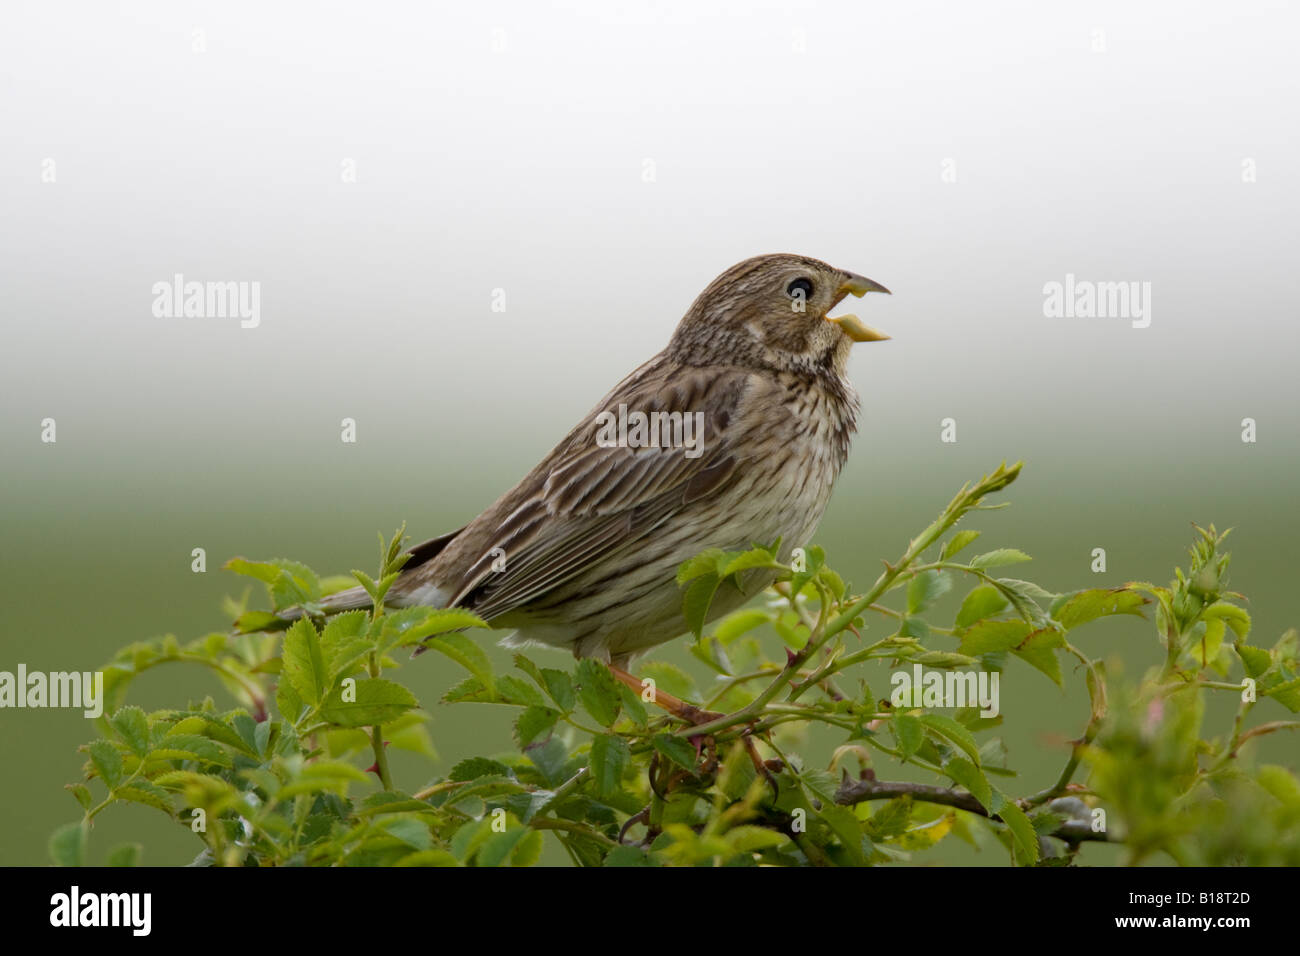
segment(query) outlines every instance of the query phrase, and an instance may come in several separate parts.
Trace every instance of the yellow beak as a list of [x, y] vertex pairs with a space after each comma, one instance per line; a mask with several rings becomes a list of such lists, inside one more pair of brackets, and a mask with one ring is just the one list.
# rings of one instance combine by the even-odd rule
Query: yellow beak
[[[836, 323], [846, 335], [855, 342], [878, 341], [889, 340], [890, 336], [865, 324], [856, 315], [827, 316], [828, 321]], [[891, 294], [887, 288], [871, 279], [851, 273], [846, 273], [847, 277], [840, 287], [837, 300], [850, 293], [859, 298], [869, 292], [880, 292]]]

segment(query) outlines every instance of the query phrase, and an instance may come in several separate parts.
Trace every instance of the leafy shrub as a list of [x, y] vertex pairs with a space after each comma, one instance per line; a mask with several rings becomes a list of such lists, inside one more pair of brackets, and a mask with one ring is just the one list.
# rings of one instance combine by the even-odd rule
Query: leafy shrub
[[[1132, 863], [1160, 854], [1181, 864], [1300, 864], [1300, 783], [1288, 767], [1247, 765], [1241, 751], [1255, 737], [1300, 727], [1280, 714], [1300, 710], [1297, 632], [1289, 631], [1269, 650], [1248, 643], [1251, 619], [1225, 583], [1224, 535], [1198, 528], [1189, 567], [1165, 588], [1142, 582], [1056, 594], [999, 570], [1030, 559], [1018, 550], [998, 549], [958, 561], [980, 532], [952, 527], [1018, 476], [1018, 464], [964, 488], [863, 595], [851, 595], [816, 547], [783, 566], [771, 546], [742, 553], [705, 552], [680, 569], [685, 617], [697, 638], [690, 651], [716, 676], [707, 688], [665, 661], [640, 666], [648, 692], [638, 695], [595, 660], [550, 668], [518, 653], [511, 673], [495, 673], [480, 645], [464, 632], [485, 625], [467, 610], [421, 608], [385, 611], [381, 601], [405, 560], [402, 531], [383, 544], [377, 577], [353, 571], [375, 600], [375, 611], [299, 620], [281, 634], [274, 615], [231, 605], [237, 628], [182, 644], [172, 636], [127, 647], [106, 667], [104, 735], [85, 746], [85, 780], [68, 786], [84, 814], [50, 838], [56, 863], [81, 863], [92, 821], [113, 803], [141, 802], [173, 818], [202, 844], [197, 863], [232, 865], [532, 865], [552, 839], [579, 865], [865, 865], [916, 859], [943, 839], [999, 840], [1016, 864], [1058, 865], [1073, 862], [1090, 841], [1122, 843]], [[1067, 662], [1086, 684], [1091, 712], [1055, 784], [1041, 792], [1019, 793], [996, 731], [1002, 716], [982, 716], [978, 702], [941, 715], [924, 690], [880, 697], [884, 668], [998, 672], [1027, 665], [1062, 686]], [[448, 774], [414, 790], [392, 779], [385, 746], [432, 753], [425, 715], [413, 693], [389, 677], [415, 646], [439, 651], [468, 672], [442, 699], [457, 706], [502, 705], [515, 709], [514, 750], [460, 761]], [[1134, 685], [1111, 686], [1103, 665], [1080, 650], [1074, 632], [1108, 616], [1152, 613], [1165, 661]], [[148, 714], [124, 701], [135, 677], [172, 661], [199, 664], [215, 672], [235, 706], [203, 701]], [[323, 580], [299, 562], [234, 560], [227, 567], [265, 583], [273, 607], [318, 609], [321, 596], [352, 584], [351, 577]], [[778, 571], [770, 600], [703, 626], [713, 595], [753, 567]], [[812, 766], [794, 750], [814, 723], [843, 739], [828, 767]], [[649, 704], [651, 686], [717, 713], [693, 727]], [[1205, 694], [1218, 692], [1241, 700], [1232, 725], [1209, 737], [1202, 726]], [[961, 582], [970, 587], [949, 627], [927, 620], [936, 600]], [[933, 783], [884, 782], [875, 771], [893, 763], [909, 764]], [[133, 844], [111, 852], [109, 863], [133, 863], [140, 851]], [[1267, 700], [1275, 719], [1248, 724], [1257, 701]]]

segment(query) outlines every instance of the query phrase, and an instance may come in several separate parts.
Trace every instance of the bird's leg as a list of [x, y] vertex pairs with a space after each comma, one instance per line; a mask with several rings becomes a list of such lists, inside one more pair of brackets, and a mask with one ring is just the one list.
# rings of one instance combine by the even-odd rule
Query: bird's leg
[[[653, 703], [692, 726], [699, 726], [725, 716], [720, 713], [703, 710], [659, 689], [653, 685], [649, 685], [652, 689]], [[779, 796], [779, 786], [770, 770], [758, 752], [750, 727], [740, 736], [756, 772], [766, 780], [775, 794]], [[641, 694], [647, 689], [646, 683], [633, 675], [611, 664], [608, 668], [615, 679], [627, 686], [636, 693]], [[705, 743], [710, 745], [709, 750], [716, 750], [712, 738], [707, 738]], [[701, 743], [695, 738], [690, 738], [699, 749]]]
[[638, 694], [643, 694], [646, 689], [653, 688], [653, 701], [656, 705], [687, 723], [696, 726], [721, 718], [723, 714], [704, 710], [663, 691], [654, 686], [615, 666], [608, 665], [612, 676]]

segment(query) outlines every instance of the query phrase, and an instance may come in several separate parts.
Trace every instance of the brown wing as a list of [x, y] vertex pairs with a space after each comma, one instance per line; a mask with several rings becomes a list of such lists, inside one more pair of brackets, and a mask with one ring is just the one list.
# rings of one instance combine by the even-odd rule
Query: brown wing
[[[591, 566], [640, 541], [688, 504], [716, 492], [731, 477], [741, 460], [733, 449], [734, 427], [747, 391], [747, 373], [735, 369], [681, 368], [670, 381], [663, 359], [655, 359], [619, 384], [520, 484], [464, 529], [425, 573], [451, 591], [448, 605], [468, 606], [489, 620], [537, 598], [577, 576]], [[703, 433], [698, 457], [688, 457], [682, 447], [603, 447], [597, 443], [599, 413], [608, 410], [617, 414], [620, 403], [630, 411], [703, 413]], [[505, 570], [493, 572], [493, 559], [504, 553]]]

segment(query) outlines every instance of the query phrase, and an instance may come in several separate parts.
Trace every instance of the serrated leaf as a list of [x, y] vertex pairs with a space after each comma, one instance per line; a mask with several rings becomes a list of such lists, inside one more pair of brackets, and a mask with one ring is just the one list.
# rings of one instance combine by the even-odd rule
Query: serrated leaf
[[1141, 615], [1141, 608], [1148, 602], [1139, 592], [1125, 588], [1100, 589], [1085, 590], [1061, 596], [1052, 607], [1051, 616], [1066, 629], [1070, 630], [1101, 617], [1118, 614]]
[[114, 797], [119, 800], [138, 803], [158, 809], [172, 815], [174, 811], [169, 794], [151, 781], [138, 777], [128, 785], [123, 786], [115, 790]]
[[468, 628], [484, 628], [488, 625], [479, 616], [468, 610], [461, 608], [428, 609], [420, 608], [425, 612], [423, 617], [417, 621], [394, 627], [385, 626], [381, 643], [383, 647], [408, 646], [421, 642], [430, 637], [457, 631]]
[[716, 576], [719, 561], [727, 556], [721, 549], [712, 548], [682, 563], [677, 572], [676, 581], [679, 586], [706, 574], [712, 574]]
[[309, 618], [297, 619], [283, 637], [283, 677], [287, 678], [302, 701], [311, 706], [319, 705], [327, 689], [328, 671], [322, 652], [316, 627]]
[[516, 720], [514, 726], [515, 737], [520, 747], [526, 747], [540, 737], [550, 732], [554, 726], [559, 716], [556, 711], [546, 707], [538, 706], [530, 706], [525, 709]]
[[945, 738], [967, 754], [974, 763], [979, 764], [980, 758], [979, 747], [975, 739], [968, 729], [953, 719], [943, 715], [935, 714], [924, 714], [919, 717], [920, 722], [928, 729]]
[[584, 709], [601, 726], [610, 727], [617, 718], [619, 707], [619, 698], [614, 679], [607, 668], [596, 660], [586, 658], [578, 662], [576, 674], [579, 684], [578, 695]]
[[958, 628], [967, 627], [978, 621], [998, 614], [1008, 606], [1009, 602], [999, 589], [990, 585], [980, 585], [969, 592], [964, 599], [955, 622]]
[[776, 568], [781, 566], [775, 561], [775, 556], [764, 549], [753, 549], [730, 558], [726, 563], [719, 562], [717, 574], [720, 579], [754, 568]]
[[460, 664], [479, 680], [489, 693], [495, 695], [495, 679], [489, 659], [483, 649], [468, 637], [457, 633], [449, 633], [430, 638], [425, 643], [426, 647], [436, 650]]
[[452, 768], [448, 775], [449, 780], [459, 782], [475, 780], [487, 776], [510, 776], [510, 769], [501, 762], [482, 757], [472, 757], [461, 761]]
[[588, 765], [598, 797], [607, 798], [613, 796], [620, 791], [623, 772], [630, 758], [630, 752], [627, 742], [620, 737], [608, 734], [603, 734], [593, 737]]
[[907, 614], [912, 615], [921, 613], [952, 588], [952, 580], [950, 575], [936, 569], [931, 569], [913, 576], [907, 587]]
[[1257, 677], [1264, 673], [1272, 664], [1271, 655], [1263, 649], [1239, 643], [1234, 646], [1242, 660], [1247, 675], [1251, 677]]
[[143, 758], [148, 754], [150, 741], [147, 719], [142, 709], [133, 705], [120, 708], [110, 719], [110, 724], [132, 753]]
[[893, 731], [899, 747], [901, 757], [905, 760], [916, 754], [924, 740], [924, 725], [916, 716], [903, 713], [895, 713], [892, 718]]
[[705, 574], [694, 579], [687, 585], [683, 600], [683, 612], [687, 625], [697, 639], [701, 637], [708, 612], [719, 584], [719, 579], [716, 574]]
[[1036, 832], [1027, 815], [1011, 799], [1006, 799], [997, 812], [1007, 825], [1013, 837], [1015, 843], [1031, 863], [1039, 861], [1039, 846]]
[[979, 537], [981, 532], [973, 530], [964, 530], [957, 533], [945, 544], [941, 550], [940, 561], [947, 561], [958, 553]]
[[92, 765], [102, 781], [111, 789], [115, 789], [122, 781], [124, 774], [124, 767], [122, 755], [112, 743], [106, 740], [98, 739], [87, 746]]
[[78, 783], [74, 784], [65, 784], [65, 788], [72, 794], [84, 810], [89, 810], [93, 804], [92, 796], [88, 788], [82, 784]]
[[55, 865], [66, 867], [84, 867], [88, 837], [88, 826], [83, 821], [64, 825], [55, 830], [48, 842], [49, 856]]
[[1264, 696], [1270, 697], [1280, 703], [1291, 712], [1300, 712], [1300, 677], [1277, 685], [1263, 692]]
[[411, 691], [398, 683], [380, 678], [357, 679], [355, 686], [355, 700], [343, 700], [343, 688], [336, 688], [321, 705], [319, 713], [322, 720], [345, 727], [374, 726], [390, 722], [418, 705], [418, 701]]
[[1031, 561], [1032, 559], [1029, 555], [1017, 549], [998, 549], [978, 555], [970, 560], [969, 567], [984, 569], [1009, 565]]
[[1243, 608], [1222, 601], [1218, 601], [1202, 611], [1202, 619], [1209, 620], [1222, 618], [1238, 638], [1243, 640], [1248, 636], [1251, 626], [1251, 619], [1249, 613]]
[[974, 797], [986, 810], [990, 809], [992, 801], [992, 788], [980, 767], [960, 756], [952, 756], [944, 764], [944, 772]]
[[971, 656], [1010, 650], [1020, 644], [1031, 632], [1030, 624], [1022, 620], [998, 621], [985, 621], [974, 623], [963, 633], [960, 648], [960, 653]]
[[910, 796], [904, 795], [892, 799], [878, 806], [866, 822], [866, 828], [868, 835], [877, 840], [887, 839], [901, 834], [906, 830], [912, 814], [913, 804]]
[[1032, 632], [1019, 646], [1012, 649], [1013, 653], [1048, 676], [1059, 686], [1063, 685], [1060, 663], [1055, 653], [1055, 649], [1063, 646], [1063, 636], [1054, 628], [1046, 628]]
[[770, 621], [772, 616], [769, 612], [755, 608], [738, 610], [718, 620], [713, 629], [713, 635], [715, 639], [726, 645], [738, 637]]
[[648, 715], [645, 707], [639, 695], [626, 685], [620, 683], [616, 685], [624, 715], [637, 727], [644, 728], [648, 720]]
[[651, 741], [654, 750], [664, 757], [685, 770], [693, 772], [697, 761], [697, 756], [694, 746], [686, 739], [677, 735], [665, 734], [657, 734]]
[[540, 672], [547, 693], [563, 712], [567, 713], [573, 710], [576, 700], [576, 695], [571, 678], [568, 673], [557, 669], [545, 668]]

